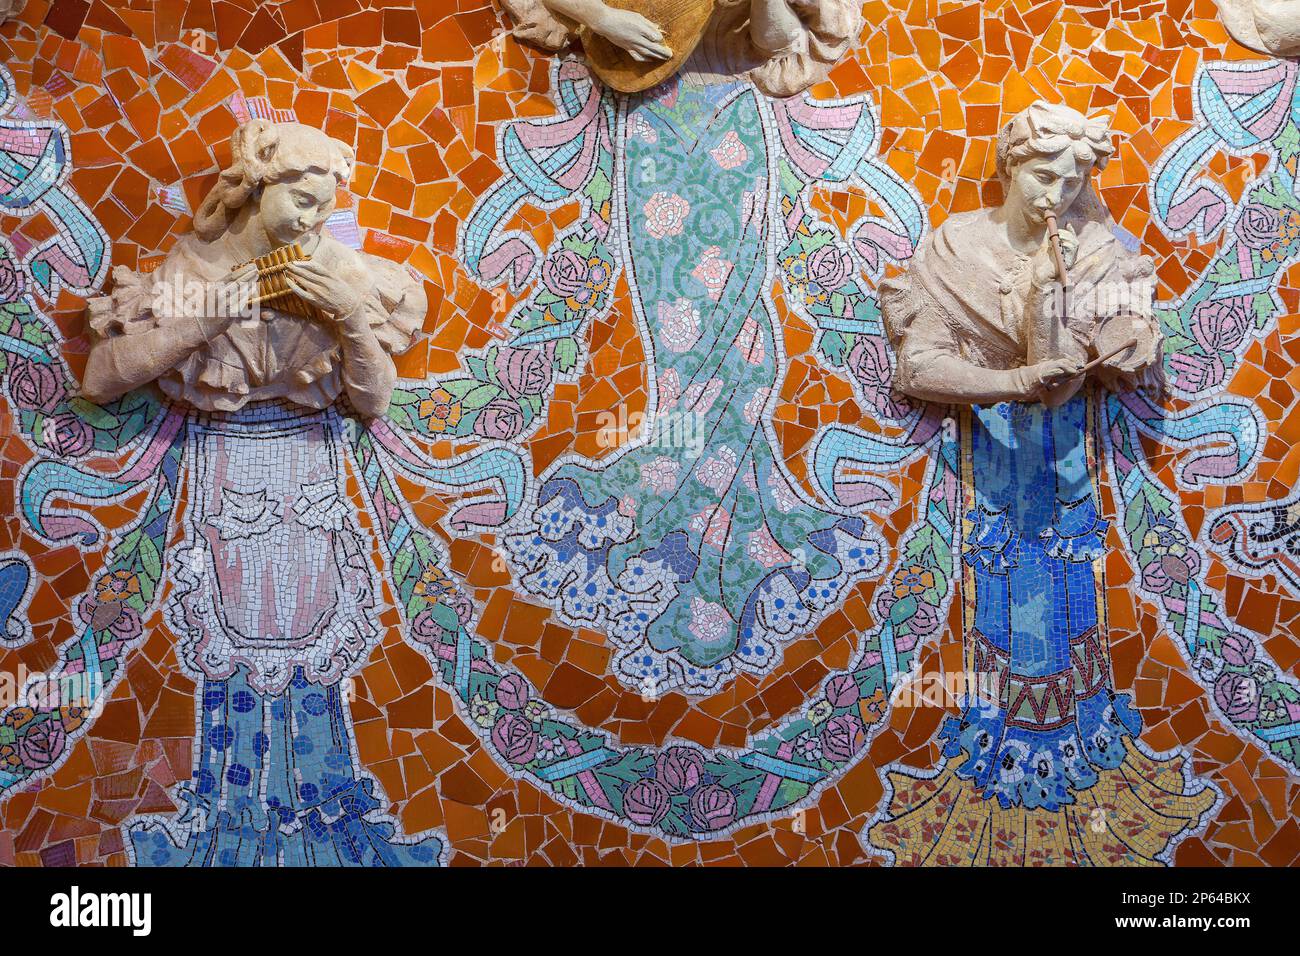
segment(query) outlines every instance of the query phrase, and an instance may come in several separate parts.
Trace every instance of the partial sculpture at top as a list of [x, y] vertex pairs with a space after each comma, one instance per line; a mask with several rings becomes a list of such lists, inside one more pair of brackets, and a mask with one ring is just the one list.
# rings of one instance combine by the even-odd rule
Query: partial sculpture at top
[[[904, 393], [928, 400], [976, 405], [1019, 399], [1061, 405], [1080, 389], [1090, 362], [1106, 385], [1115, 388], [1158, 383], [1161, 333], [1152, 313], [1153, 267], [1150, 258], [1127, 250], [1117, 237], [1114, 224], [1090, 184], [1091, 171], [1102, 168], [1112, 152], [1108, 127], [1067, 107], [1039, 101], [1013, 118], [998, 140], [997, 169], [1007, 195], [1003, 206], [952, 215], [922, 243], [906, 275], [882, 285], [883, 319], [897, 351], [896, 386]], [[1059, 261], [1050, 241], [1059, 236]], [[1059, 233], [1053, 234], [1048, 224], [1059, 223]]]
[[385, 413], [397, 377], [392, 357], [409, 347], [426, 314], [423, 286], [398, 265], [341, 245], [323, 228], [354, 165], [351, 149], [318, 130], [299, 124], [254, 120], [237, 129], [231, 139], [232, 159], [194, 217], [195, 234], [181, 237], [156, 272], [144, 275], [118, 265], [111, 295], [92, 299], [88, 305], [91, 348], [83, 381], [84, 396], [105, 402], [156, 379], [165, 395], [208, 411], [233, 411], [252, 401], [280, 399], [311, 408], [324, 408], [345, 392], [356, 410], [367, 418]]
[[1247, 48], [1279, 57], [1290, 57], [1300, 54], [1300, 0], [1215, 0], [1224, 24], [1233, 38]]
[[650, 0], [624, 10], [627, 0], [501, 0], [515, 22], [514, 36], [554, 51], [577, 39], [581, 41], [590, 66], [607, 85], [627, 93], [649, 88], [674, 74], [679, 68], [703, 77], [748, 77], [762, 92], [779, 97], [791, 96], [824, 79], [858, 34], [863, 23], [859, 5], [849, 0]]

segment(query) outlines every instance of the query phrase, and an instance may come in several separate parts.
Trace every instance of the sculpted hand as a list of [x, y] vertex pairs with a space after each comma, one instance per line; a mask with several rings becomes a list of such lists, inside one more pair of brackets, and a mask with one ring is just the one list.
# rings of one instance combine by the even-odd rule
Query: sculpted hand
[[652, 22], [640, 14], [633, 11], [602, 7], [601, 11], [588, 24], [589, 28], [610, 42], [626, 51], [634, 59], [640, 61], [667, 59], [672, 56], [672, 50], [664, 44], [661, 30]]
[[1066, 384], [1079, 377], [1084, 363], [1077, 358], [1059, 358], [1044, 361], [1025, 369], [1030, 386], [1030, 393], [1025, 397], [1030, 400], [1036, 400], [1042, 397], [1046, 392]]
[[303, 300], [338, 319], [344, 319], [356, 311], [361, 304], [362, 293], [345, 279], [330, 271], [314, 260], [293, 262], [287, 270], [286, 277], [289, 285]]
[[256, 265], [250, 262], [231, 272], [224, 281], [226, 294], [218, 300], [229, 306], [225, 318], [234, 318], [250, 315], [253, 307], [252, 301], [258, 294], [258, 274]]
[[[1055, 258], [1049, 237], [1035, 256], [1033, 262], [1033, 283], [1041, 288], [1059, 281]], [[1067, 269], [1073, 268], [1078, 252], [1078, 238], [1072, 227], [1067, 225], [1061, 227], [1059, 235], [1063, 260]]]

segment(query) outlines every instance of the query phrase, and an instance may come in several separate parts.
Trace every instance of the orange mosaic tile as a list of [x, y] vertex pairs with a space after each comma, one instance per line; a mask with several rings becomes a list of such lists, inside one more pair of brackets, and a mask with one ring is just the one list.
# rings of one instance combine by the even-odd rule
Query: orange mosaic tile
[[[570, 461], [612, 457], [664, 391], [644, 324], [701, 321], [687, 312], [640, 315], [643, 276], [599, 262], [604, 241], [583, 229], [674, 228], [672, 203], [636, 205], [611, 180], [648, 149], [650, 132], [628, 125], [591, 132], [589, 184], [488, 211], [527, 153], [555, 122], [573, 121], [587, 90], [547, 54], [510, 37], [507, 14], [485, 0], [457, 2], [32, 0], [0, 33], [0, 54], [14, 91], [0, 148], [18, 150], [16, 130], [55, 130], [69, 153], [61, 197], [35, 213], [0, 203], [5, 262], [23, 262], [27, 301], [50, 320], [47, 338], [77, 376], [86, 363], [85, 299], [110, 286], [109, 267], [154, 268], [187, 232], [219, 172], [231, 166], [230, 134], [252, 118], [308, 123], [356, 151], [356, 167], [328, 227], [338, 240], [417, 275], [429, 305], [420, 342], [396, 361], [413, 399], [392, 422], [422, 459], [442, 464], [493, 447], [515, 448], [529, 489]], [[1294, 63], [1262, 80], [1251, 71], [1270, 63], [1230, 41], [1210, 0], [976, 3], [869, 0], [861, 35], [810, 98], [861, 103], [879, 125], [877, 173], [914, 194], [930, 230], [952, 215], [1000, 203], [994, 143], [1010, 118], [1039, 98], [1112, 114], [1118, 149], [1095, 182], [1116, 225], [1155, 261], [1162, 320], [1182, 335], [1167, 412], [1181, 423], [1209, 410], [1202, 432], [1118, 416], [1094, 465], [1106, 520], [1104, 612], [1113, 690], [1131, 696], [1147, 749], [1187, 753], [1190, 774], [1214, 791], [1213, 809], [1169, 853], [1173, 864], [1291, 866], [1300, 856], [1300, 782], [1293, 757], [1300, 717], [1300, 577], [1292, 554], [1251, 534], [1261, 520], [1294, 541], [1297, 473], [1296, 210], [1246, 236], [1273, 174], [1295, 176], [1294, 124], [1255, 134], [1251, 150], [1204, 146], [1190, 178], [1157, 188], [1189, 141], [1241, 118], [1207, 114], [1193, 84], [1209, 76], [1229, 95], [1294, 89]], [[926, 636], [887, 652], [879, 633], [911, 585], [903, 552], [945, 488], [936, 452], [897, 462], [860, 512], [886, 552], [874, 572], [850, 579], [819, 623], [790, 635], [765, 665], [663, 686], [630, 676], [626, 645], [527, 588], [505, 531], [449, 531], [463, 500], [409, 472], [369, 486], [378, 440], [340, 464], [381, 585], [380, 632], [354, 673], [314, 718], [345, 713], [356, 747], [356, 799], [418, 840], [402, 849], [413, 862], [650, 865], [877, 865], [884, 862], [865, 832], [908, 776], [943, 768], [933, 787], [953, 786], [939, 731], [958, 703], [936, 706], [878, 682], [846, 693], [838, 677], [883, 672], [888, 652], [907, 655], [915, 682], [966, 668], [960, 553]], [[97, 543], [58, 542], [17, 518], [0, 529], [0, 575], [21, 566], [32, 579], [18, 591], [25, 631], [0, 647], [0, 672], [33, 675], [66, 666], [83, 633], [122, 632], [98, 715], [66, 714], [38, 752], [21, 707], [8, 708], [0, 735], [0, 864], [155, 863], [177, 850], [138, 830], [144, 816], [172, 817], [207, 786], [206, 741], [231, 729], [211, 716], [254, 689], [215, 684], [193, 669], [163, 608], [178, 590], [172, 580], [94, 632], [121, 556], [112, 542], [163, 507], [145, 484], [98, 498], [87, 512]], [[799, 501], [825, 498], [812, 456], [829, 425], [901, 441], [913, 420], [886, 414], [889, 392], [865, 388], [871, 355], [837, 355], [803, 303], [793, 267], [774, 260], [767, 290], [774, 325], [761, 366], [783, 361], [770, 413], [771, 468]], [[584, 294], [603, 304], [545, 357], [549, 398], [533, 408], [514, 395], [491, 421], [454, 389], [472, 378], [467, 356], [501, 355], [543, 283], [520, 259], [518, 283], [471, 260], [475, 227], [522, 243], [545, 270], [561, 249], [577, 249], [545, 324]], [[0, 503], [20, 514], [28, 465], [82, 434], [46, 409], [45, 381], [14, 315], [7, 355]], [[86, 471], [118, 482], [166, 416], [156, 398], [114, 408], [113, 438], [71, 456]], [[823, 180], [796, 198], [847, 247], [863, 221], [892, 212], [860, 182]], [[157, 552], [181, 547], [192, 508], [180, 443], [160, 445], [154, 472], [171, 476]], [[1235, 263], [1231, 279], [1276, 303], [1240, 319], [1199, 313], [1187, 295]], [[429, 626], [463, 638], [440, 644], [414, 638], [418, 587], [466, 598], [473, 615]], [[1133, 490], [1175, 505], [1184, 542], [1132, 540]], [[439, 558], [401, 580], [383, 546], [397, 521]], [[548, 766], [573, 762], [570, 774], [526, 773], [546, 739]], [[799, 116], [765, 99], [766, 134]], [[1214, 637], [1187, 645], [1189, 601]], [[884, 255], [861, 296], [904, 264]], [[719, 531], [713, 514], [691, 515], [701, 539]], [[1229, 461], [1253, 426], [1259, 451]], [[521, 713], [569, 730], [535, 733]], [[18, 404], [17, 372], [33, 401]], [[719, 160], [718, 182], [739, 179]]]

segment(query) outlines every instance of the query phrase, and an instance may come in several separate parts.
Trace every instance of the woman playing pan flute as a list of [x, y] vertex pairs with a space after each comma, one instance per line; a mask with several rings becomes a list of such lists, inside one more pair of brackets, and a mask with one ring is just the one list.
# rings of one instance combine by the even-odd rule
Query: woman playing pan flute
[[392, 355], [409, 346], [427, 311], [422, 286], [394, 264], [348, 249], [323, 230], [354, 159], [350, 148], [307, 126], [254, 121], [238, 129], [230, 141], [233, 158], [195, 217], [195, 235], [182, 237], [155, 273], [145, 276], [119, 267], [113, 293], [89, 303], [92, 344], [82, 392], [101, 402], [156, 380], [167, 397], [198, 410], [185, 418], [188, 497], [185, 543], [168, 563], [175, 582], [166, 610], [186, 666], [202, 680], [193, 778], [178, 789], [181, 814], [141, 819], [129, 826], [131, 854], [138, 863], [153, 865], [388, 865], [437, 863], [442, 841], [395, 836], [395, 825], [380, 812], [374, 781], [358, 768], [343, 688], [377, 637], [374, 569], [353, 501], [346, 491], [346, 427], [334, 402], [342, 396], [365, 418], [385, 412], [396, 377]]

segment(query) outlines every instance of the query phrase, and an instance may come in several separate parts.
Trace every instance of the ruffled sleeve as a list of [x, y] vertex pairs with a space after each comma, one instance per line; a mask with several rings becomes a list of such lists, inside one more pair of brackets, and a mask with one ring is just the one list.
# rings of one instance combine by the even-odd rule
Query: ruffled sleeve
[[786, 97], [794, 95], [824, 80], [861, 31], [863, 21], [859, 4], [850, 0], [820, 0], [793, 7], [804, 27], [791, 45], [784, 50], [769, 53], [763, 62], [750, 71], [749, 77], [762, 91], [773, 97]]
[[367, 264], [373, 271], [374, 295], [368, 298], [369, 323], [382, 347], [391, 355], [398, 355], [410, 347], [423, 324], [427, 310], [427, 298], [423, 286], [399, 265], [376, 256], [367, 256]]
[[89, 330], [94, 339], [104, 339], [151, 329], [158, 323], [151, 310], [154, 299], [152, 279], [119, 264], [113, 270], [113, 290], [107, 295], [90, 298], [87, 303], [87, 314]]

